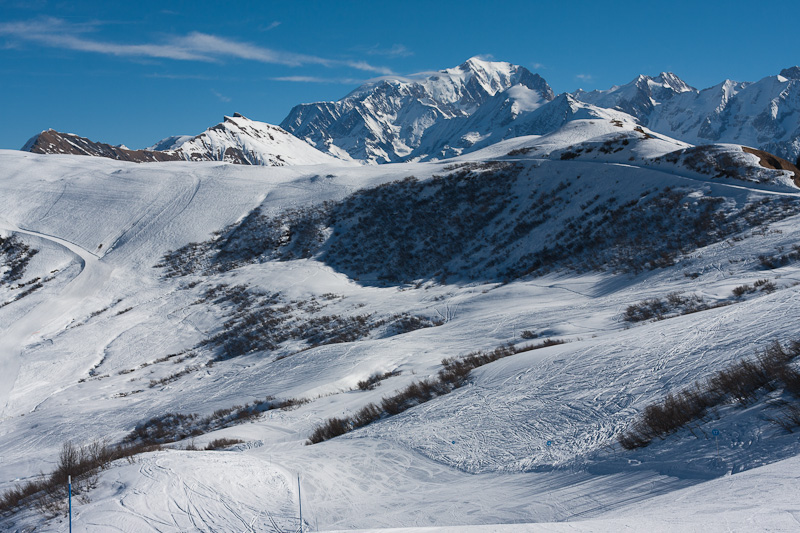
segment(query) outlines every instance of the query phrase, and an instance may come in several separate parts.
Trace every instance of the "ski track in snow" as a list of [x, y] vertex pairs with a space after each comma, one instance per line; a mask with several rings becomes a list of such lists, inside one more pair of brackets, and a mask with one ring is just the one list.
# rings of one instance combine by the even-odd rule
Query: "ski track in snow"
[[0, 402], [3, 406], [0, 417], [8, 410], [12, 401], [11, 394], [21, 366], [20, 357], [21, 350], [25, 345], [35, 341], [37, 334], [65, 327], [72, 317], [70, 312], [85, 299], [100, 291], [111, 276], [112, 268], [100, 262], [96, 255], [68, 241], [54, 236], [15, 227], [6, 223], [0, 222], [0, 229], [34, 236], [58, 245], [68, 250], [79, 260], [81, 267], [79, 274], [69, 282], [58, 297], [41, 303], [15, 322], [3, 332], [0, 342], [0, 360], [3, 370], [0, 380]]

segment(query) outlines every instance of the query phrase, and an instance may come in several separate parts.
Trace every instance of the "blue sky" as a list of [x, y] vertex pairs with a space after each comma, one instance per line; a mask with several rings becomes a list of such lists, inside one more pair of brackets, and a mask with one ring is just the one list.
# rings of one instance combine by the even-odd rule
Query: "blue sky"
[[544, 76], [556, 93], [578, 89], [603, 89], [628, 82], [637, 75], [671, 71], [699, 89], [725, 80], [754, 81], [800, 62], [795, 26], [800, 17], [800, 2], [794, 1], [590, 1], [458, 1], [350, 2], [270, 1], [252, 2], [166, 1], [113, 2], [0, 0], [0, 148], [18, 149], [31, 136], [46, 128], [76, 133], [94, 140], [141, 148], [172, 134], [197, 134], [237, 111], [253, 119], [278, 124], [296, 103], [340, 99], [366, 79], [385, 74], [405, 74], [451, 67], [477, 55], [522, 65]]

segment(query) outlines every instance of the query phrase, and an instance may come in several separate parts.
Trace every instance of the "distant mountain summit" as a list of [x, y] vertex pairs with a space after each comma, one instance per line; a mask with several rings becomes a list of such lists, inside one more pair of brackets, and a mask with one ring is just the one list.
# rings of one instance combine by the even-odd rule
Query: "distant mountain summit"
[[663, 72], [655, 77], [641, 75], [631, 82], [622, 86], [615, 86], [608, 90], [587, 92], [582, 90], [575, 91], [572, 96], [578, 100], [600, 107], [620, 110], [640, 119], [645, 118], [654, 110], [657, 105], [670, 100], [677, 95], [688, 92], [697, 92], [673, 73]]
[[177, 136], [166, 138], [145, 150], [134, 150], [91, 141], [76, 135], [47, 130], [33, 137], [22, 149], [33, 153], [87, 155], [137, 162], [172, 161], [222, 161], [236, 164], [273, 166], [296, 165], [307, 165], [342, 162], [321, 152], [277, 126], [251, 120], [235, 112], [234, 117], [224, 117], [224, 121], [195, 136]]
[[408, 77], [385, 77], [364, 84], [337, 102], [320, 102], [295, 106], [280, 126], [321, 150], [338, 157], [358, 159], [373, 163], [383, 163], [407, 160], [415, 154], [427, 155], [429, 151], [423, 145], [423, 138], [434, 145], [442, 139], [440, 135], [425, 135], [429, 129], [455, 119], [463, 120], [477, 112], [495, 96], [512, 88], [528, 93], [525, 100], [534, 102], [537, 106], [554, 98], [553, 91], [542, 77], [529, 71], [523, 67], [504, 62], [493, 62], [472, 58], [457, 67]]
[[766, 77], [756, 82], [739, 82], [728, 80], [707, 89], [699, 90], [691, 87], [671, 73], [664, 73], [656, 77], [641, 76], [626, 85], [613, 87], [605, 91], [576, 91], [573, 95], [576, 99], [601, 107], [618, 109], [630, 114], [650, 129], [693, 144], [716, 143], [733, 143], [756, 147], [792, 161], [797, 161], [800, 154], [800, 69], [796, 66], [782, 70], [779, 75]]
[[796, 80], [800, 80], [800, 67], [795, 66], [790, 68], [784, 69], [780, 72], [780, 76], [784, 77], [784, 78]]

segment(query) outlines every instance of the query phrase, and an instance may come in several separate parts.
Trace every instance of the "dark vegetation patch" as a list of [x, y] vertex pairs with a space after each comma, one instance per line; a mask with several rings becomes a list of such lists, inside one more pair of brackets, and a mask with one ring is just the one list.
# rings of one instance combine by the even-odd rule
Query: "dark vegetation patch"
[[110, 446], [102, 442], [97, 441], [85, 446], [78, 446], [69, 441], [62, 446], [55, 471], [49, 474], [41, 474], [38, 478], [17, 484], [0, 495], [0, 516], [7, 516], [25, 507], [32, 507], [48, 517], [62, 515], [66, 512], [68, 485], [68, 477], [72, 478], [72, 493], [80, 501], [86, 501], [85, 494], [97, 484], [97, 473], [107, 467], [110, 463], [123, 458], [133, 461], [136, 455], [160, 449], [159, 446], [144, 444]]
[[381, 381], [400, 375], [402, 372], [398, 370], [394, 370], [381, 373], [374, 374], [365, 380], [360, 380], [357, 384], [358, 389], [364, 391], [372, 390], [381, 384]]
[[145, 368], [152, 365], [161, 363], [172, 360], [176, 365], [188, 359], [196, 357], [199, 355], [195, 352], [185, 350], [180, 352], [169, 354], [149, 362], [145, 362], [134, 368], [123, 369], [118, 372], [119, 375], [123, 375], [135, 372], [137, 370]]
[[520, 147], [522, 148], [513, 149], [507, 153], [507, 157], [508, 156], [514, 157], [512, 156], [526, 155], [539, 149], [536, 147]]
[[490, 352], [474, 352], [462, 358], [447, 358], [442, 361], [442, 367], [435, 377], [416, 381], [392, 395], [383, 398], [379, 404], [369, 403], [354, 414], [347, 417], [332, 417], [315, 428], [306, 444], [317, 444], [365, 426], [380, 419], [398, 414], [418, 405], [447, 394], [467, 383], [470, 373], [474, 369], [502, 358], [524, 352], [564, 343], [564, 341], [555, 339], [547, 339], [540, 343], [521, 347], [501, 346]]
[[793, 427], [794, 421], [800, 421], [800, 417], [794, 417], [798, 410], [800, 395], [800, 373], [791, 364], [800, 354], [800, 342], [793, 341], [782, 345], [776, 342], [762, 351], [757, 352], [755, 358], [741, 360], [703, 380], [696, 381], [693, 385], [674, 393], [667, 394], [663, 400], [647, 406], [629, 428], [618, 435], [618, 442], [627, 450], [648, 446], [656, 438], [663, 439], [694, 421], [706, 419], [714, 408], [732, 402], [744, 406], [754, 403], [765, 392], [781, 388], [793, 395], [796, 404], [786, 409], [784, 416], [777, 419], [778, 423], [787, 429]]
[[766, 269], [776, 269], [799, 260], [800, 260], [800, 245], [795, 245], [792, 245], [791, 251], [785, 251], [783, 247], [778, 247], [773, 254], [769, 255], [764, 254], [757, 256], [762, 267]]
[[[250, 263], [313, 257], [364, 283], [403, 284], [432, 279], [444, 283], [455, 280], [508, 281], [527, 275], [540, 275], [564, 269], [582, 272], [601, 270], [637, 272], [673, 265], [684, 254], [749, 229], [800, 213], [800, 202], [790, 197], [764, 197], [739, 205], [720, 197], [707, 196], [692, 188], [661, 188], [629, 199], [607, 196], [608, 183], [566, 178], [535, 181], [538, 169], [508, 162], [463, 166], [448, 175], [421, 181], [413, 177], [356, 192], [343, 200], [268, 214], [257, 208], [240, 222], [202, 243], [193, 243], [165, 255], [158, 265], [167, 277], [222, 272]], [[526, 188], [531, 192], [524, 195], [517, 192]]]
[[[38, 250], [30, 247], [15, 236], [6, 237], [0, 237], [0, 287], [7, 286], [13, 298], [0, 303], [0, 308], [4, 307], [29, 295], [42, 288], [46, 282], [51, 281], [58, 271], [54, 270], [51, 275], [45, 278], [36, 277], [25, 282], [13, 284], [23, 278], [26, 270], [33, 257], [37, 254]], [[15, 293], [12, 291], [20, 291]]]
[[244, 405], [237, 405], [227, 408], [219, 409], [204, 417], [194, 413], [167, 413], [141, 422], [123, 439], [124, 443], [130, 445], [135, 444], [158, 445], [174, 442], [201, 435], [216, 430], [236, 425], [256, 419], [264, 412], [276, 409], [286, 410], [295, 408], [310, 401], [306, 399], [293, 399], [278, 400], [269, 395], [265, 399]]
[[742, 298], [744, 295], [754, 293], [758, 291], [769, 293], [775, 292], [777, 286], [775, 283], [766, 279], [756, 280], [752, 285], [744, 284], [736, 287], [731, 291], [736, 298]]
[[39, 251], [30, 247], [15, 236], [7, 237], [0, 237], [0, 286], [6, 284], [12, 283], [22, 278], [28, 265], [31, 260]]
[[218, 438], [213, 440], [206, 446], [205, 450], [218, 450], [228, 448], [237, 444], [245, 442], [239, 439], [222, 438]]
[[[579, 215], [564, 217], [561, 230], [556, 233], [551, 245], [546, 244], [537, 251], [524, 255], [506, 271], [506, 277], [511, 278], [526, 274], [540, 275], [559, 268], [566, 268], [580, 272], [607, 269], [633, 273], [670, 266], [676, 263], [680, 256], [698, 248], [706, 246], [751, 227], [775, 221], [800, 212], [800, 203], [793, 199], [783, 198], [764, 198], [737, 208], [724, 208], [724, 198], [702, 196], [693, 198], [686, 196], [691, 190], [666, 188], [619, 205], [614, 197], [596, 205]], [[523, 233], [551, 219], [553, 208], [558, 209], [560, 204], [566, 204], [564, 197], [551, 194], [551, 203], [537, 203], [538, 207], [528, 214], [529, 219], [517, 223]]]
[[198, 303], [210, 303], [221, 309], [225, 315], [225, 320], [219, 332], [203, 341], [201, 345], [216, 350], [215, 360], [224, 360], [259, 351], [273, 351], [289, 340], [304, 341], [308, 347], [355, 341], [377, 332], [387, 336], [400, 334], [423, 328], [441, 325], [441, 321], [403, 313], [380, 319], [372, 314], [361, 314], [345, 315], [325, 313], [324, 309], [334, 298], [327, 296], [322, 301], [312, 298], [301, 301], [286, 301], [280, 294], [264, 292], [241, 285], [233, 286], [221, 284], [207, 289]]
[[686, 295], [676, 292], [668, 294], [665, 298], [650, 298], [628, 306], [624, 312], [623, 319], [628, 322], [637, 322], [649, 320], [660, 320], [701, 311], [730, 304], [730, 302], [707, 303], [703, 297], [696, 294]]

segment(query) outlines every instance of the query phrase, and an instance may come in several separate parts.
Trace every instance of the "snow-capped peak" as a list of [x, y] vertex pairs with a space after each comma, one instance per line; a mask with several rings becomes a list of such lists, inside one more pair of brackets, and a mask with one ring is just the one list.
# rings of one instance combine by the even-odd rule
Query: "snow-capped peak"
[[[434, 126], [441, 126], [449, 121], [463, 122], [491, 100], [500, 97], [509, 89], [519, 85], [530, 89], [535, 94], [527, 94], [517, 107], [530, 108], [553, 99], [553, 91], [544, 79], [522, 67], [505, 62], [494, 62], [474, 57], [455, 67], [433, 72], [425, 72], [403, 77], [382, 77], [366, 83], [336, 102], [321, 102], [296, 106], [281, 124], [288, 132], [333, 155], [347, 154], [351, 157], [377, 163], [400, 161], [419, 153], [431, 154], [434, 146], [421, 147], [423, 138], [432, 139], [427, 133]], [[437, 134], [454, 129], [448, 126], [437, 130]], [[433, 139], [435, 145], [442, 139]]]
[[248, 119], [238, 112], [231, 116], [225, 116], [222, 122], [208, 129], [201, 134], [183, 142], [175, 153], [190, 161], [223, 161], [241, 164], [276, 166], [334, 163], [337, 159], [323, 153], [277, 126]]
[[666, 88], [667, 87], [678, 93], [694, 91], [694, 89], [672, 72], [661, 72], [659, 76], [652, 78], [652, 81], [659, 85]]

